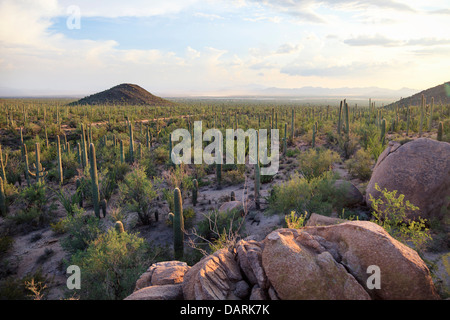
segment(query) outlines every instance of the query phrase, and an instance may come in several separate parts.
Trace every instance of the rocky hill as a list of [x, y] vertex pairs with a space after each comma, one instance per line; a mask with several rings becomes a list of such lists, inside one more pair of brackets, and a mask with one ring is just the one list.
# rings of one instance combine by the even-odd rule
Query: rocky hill
[[157, 105], [171, 105], [172, 102], [154, 95], [137, 85], [133, 84], [121, 84], [112, 88], [86, 97], [74, 102], [70, 103], [70, 105], [148, 105], [152, 106]]
[[450, 81], [447, 82], [442, 84], [422, 91], [409, 97], [403, 98], [393, 104], [400, 106], [416, 106], [421, 105], [422, 93], [425, 97], [428, 104], [433, 96], [435, 104], [450, 104]]

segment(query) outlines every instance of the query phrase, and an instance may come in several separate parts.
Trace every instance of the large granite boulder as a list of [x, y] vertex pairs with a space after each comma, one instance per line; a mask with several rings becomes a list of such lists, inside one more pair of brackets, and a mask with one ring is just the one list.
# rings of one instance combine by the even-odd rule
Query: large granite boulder
[[397, 194], [404, 194], [406, 199], [419, 208], [419, 210], [407, 212], [407, 219], [413, 219], [419, 216], [429, 220], [435, 218], [442, 221], [446, 214], [450, 209], [450, 143], [437, 141], [425, 138], [420, 138], [402, 145], [396, 142], [390, 142], [388, 146], [379, 157], [374, 169], [366, 190], [366, 201], [370, 206], [370, 200], [369, 195], [375, 198], [379, 197], [381, 193], [374, 189], [377, 183], [383, 191], [384, 187], [389, 191], [398, 190]]
[[371, 297], [352, 275], [348, 273], [343, 265], [337, 262], [329, 252], [319, 243], [319, 239], [301, 230], [289, 229], [280, 229], [269, 234], [264, 241], [264, 250], [262, 256], [263, 266], [269, 280], [281, 300], [325, 300], [334, 299], [367, 300]]
[[367, 280], [372, 275], [368, 270], [370, 266], [378, 266], [381, 276], [380, 289], [371, 289], [365, 288], [372, 298], [387, 300], [403, 299], [412, 300], [419, 300], [438, 299], [439, 297], [435, 288], [428, 268], [416, 251], [398, 241], [389, 235], [380, 225], [367, 221], [351, 221], [330, 226], [304, 228], [302, 231], [320, 239], [320, 241], [340, 264], [363, 285], [367, 284]]

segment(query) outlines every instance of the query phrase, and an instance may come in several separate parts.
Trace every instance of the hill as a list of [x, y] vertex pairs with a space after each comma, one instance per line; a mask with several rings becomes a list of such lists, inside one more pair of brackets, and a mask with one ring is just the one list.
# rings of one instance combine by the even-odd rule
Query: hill
[[171, 105], [172, 102], [154, 95], [137, 85], [133, 84], [121, 84], [112, 88], [86, 97], [74, 102], [70, 103], [70, 105], [152, 105]]
[[403, 98], [396, 102], [391, 105], [396, 104], [400, 106], [416, 106], [421, 104], [422, 94], [426, 97], [426, 103], [430, 102], [433, 96], [435, 104], [450, 104], [450, 81], [440, 85], [424, 90], [407, 98]]

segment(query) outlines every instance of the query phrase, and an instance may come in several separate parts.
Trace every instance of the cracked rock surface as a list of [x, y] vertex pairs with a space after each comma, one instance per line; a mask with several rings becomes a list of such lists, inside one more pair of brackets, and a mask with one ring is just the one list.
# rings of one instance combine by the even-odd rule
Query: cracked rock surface
[[[428, 269], [423, 261], [415, 251], [391, 237], [383, 228], [369, 221], [350, 221], [339, 224], [322, 226], [310, 226], [299, 229], [279, 229], [272, 232], [262, 241], [246, 239], [239, 241], [234, 247], [222, 249], [204, 258], [190, 268], [179, 262], [161, 263], [155, 267], [163, 268], [155, 273], [157, 269], [150, 267], [147, 276], [150, 272], [153, 283], [153, 275], [158, 275], [156, 285], [151, 285], [137, 291], [127, 299], [148, 299], [223, 300], [306, 300], [310, 299], [319, 300], [347, 299], [354, 300], [384, 299], [388, 300], [401, 299], [414, 300], [439, 299]], [[371, 266], [378, 266], [380, 278], [380, 289], [368, 285], [371, 275]]]

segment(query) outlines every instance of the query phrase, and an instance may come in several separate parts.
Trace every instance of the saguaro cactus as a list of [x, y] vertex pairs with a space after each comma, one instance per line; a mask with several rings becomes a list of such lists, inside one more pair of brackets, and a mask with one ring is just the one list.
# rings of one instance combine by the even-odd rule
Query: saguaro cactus
[[428, 131], [431, 131], [432, 127], [433, 112], [434, 104], [434, 97], [431, 98], [430, 110], [430, 114], [428, 127]]
[[99, 218], [100, 218], [100, 197], [98, 181], [98, 177], [96, 159], [95, 147], [93, 143], [91, 143], [90, 146], [90, 158], [89, 156], [90, 166], [91, 179], [92, 189], [92, 200], [94, 208], [95, 215]]
[[100, 202], [101, 211], [102, 209], [103, 218], [105, 218], [107, 214], [107, 201], [108, 200], [104, 199]]
[[256, 209], [260, 210], [260, 168], [259, 163], [256, 163], [255, 166], [255, 203]]
[[0, 146], [0, 176], [6, 184], [7, 182], [5, 170], [5, 166], [7, 165], [8, 156], [6, 153], [5, 157], [5, 161], [3, 161], [3, 155], [1, 145]]
[[293, 143], [294, 137], [295, 124], [294, 122], [295, 116], [294, 109], [292, 109], [291, 122], [291, 140]]
[[120, 140], [120, 159], [121, 163], [124, 163], [125, 161], [124, 151], [123, 142], [124, 141]]
[[63, 181], [63, 170], [62, 165], [61, 148], [60, 138], [61, 137], [57, 136], [57, 163], [59, 180], [61, 185], [62, 185]]
[[23, 157], [25, 162], [25, 166], [24, 175], [27, 181], [27, 185], [30, 186], [31, 184], [29, 170], [29, 163], [28, 159], [27, 148], [25, 144], [23, 146], [23, 153], [24, 153]]
[[0, 176], [0, 215], [2, 216], [6, 216], [8, 210], [6, 198], [4, 186], [3, 180]]
[[420, 116], [419, 131], [419, 137], [423, 136], [422, 135], [422, 131], [424, 115], [425, 104], [426, 102], [424, 94], [422, 94], [422, 100], [420, 112]]
[[312, 140], [312, 148], [315, 148], [315, 144], [316, 130], [316, 125], [313, 125]]
[[114, 226], [117, 233], [120, 234], [124, 233], [124, 227], [122, 222], [120, 221], [116, 221]]
[[409, 107], [407, 107], [407, 117], [406, 132], [406, 136], [410, 135], [409, 134], [410, 120], [411, 115], [411, 111]]
[[217, 188], [220, 189], [221, 189], [222, 183], [222, 156], [220, 151], [218, 151], [218, 157], [216, 165], [216, 172]]
[[438, 141], [442, 141], [443, 135], [443, 123], [444, 122], [440, 121], [438, 127], [437, 139]]
[[340, 104], [338, 118], [338, 123], [337, 132], [339, 136], [341, 132], [341, 123], [342, 111], [343, 103], [341, 100]]
[[134, 163], [134, 147], [133, 130], [131, 122], [130, 121], [129, 128], [129, 135], [130, 139], [129, 150], [129, 159], [130, 163]]
[[385, 137], [386, 127], [386, 123], [385, 119], [382, 119], [381, 128], [380, 141], [382, 144], [383, 146], [385, 143]]
[[170, 213], [169, 215], [173, 223], [174, 241], [174, 247], [175, 259], [179, 260], [183, 257], [184, 251], [184, 222], [182, 201], [181, 192], [179, 188], [174, 188], [174, 209], [175, 213]]
[[36, 180], [37, 183], [39, 183], [43, 181], [42, 179], [46, 177], [48, 173], [42, 166], [42, 164], [40, 162], [40, 145], [41, 144], [37, 143], [35, 145], [36, 153], [35, 151], [36, 157], [36, 161], [34, 165], [33, 163], [33, 168], [31, 169], [34, 169], [35, 173], [28, 171], [29, 175], [33, 176]]

